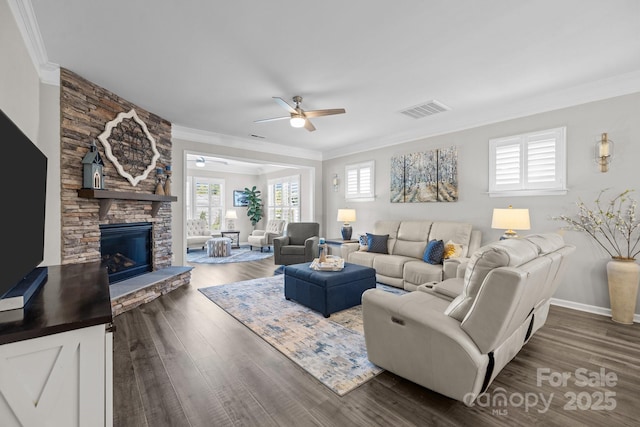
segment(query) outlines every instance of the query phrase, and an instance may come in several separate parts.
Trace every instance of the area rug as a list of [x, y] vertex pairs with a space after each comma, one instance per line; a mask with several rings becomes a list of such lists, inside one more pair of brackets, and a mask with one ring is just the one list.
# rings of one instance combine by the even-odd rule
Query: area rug
[[240, 249], [231, 249], [231, 255], [226, 257], [208, 257], [206, 250], [191, 250], [186, 255], [186, 262], [192, 263], [221, 264], [261, 260], [273, 256], [273, 252], [261, 252], [258, 250], [251, 250], [247, 247], [241, 247]]
[[[321, 314], [292, 301], [287, 301], [284, 297], [284, 275], [262, 278], [199, 289], [203, 294], [337, 394], [341, 396], [356, 388], [377, 375], [383, 370], [370, 362], [367, 358], [362, 322], [362, 307], [358, 306], [333, 314], [327, 319]], [[377, 288], [396, 293], [403, 293], [405, 291], [379, 284]]]

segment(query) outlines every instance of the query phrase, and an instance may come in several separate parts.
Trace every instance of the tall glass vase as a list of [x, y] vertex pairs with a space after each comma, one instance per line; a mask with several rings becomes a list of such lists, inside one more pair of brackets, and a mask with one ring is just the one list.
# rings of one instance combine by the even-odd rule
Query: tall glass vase
[[612, 316], [614, 322], [625, 324], [633, 324], [639, 284], [640, 278], [640, 266], [633, 259], [615, 258], [608, 262], [606, 267]]

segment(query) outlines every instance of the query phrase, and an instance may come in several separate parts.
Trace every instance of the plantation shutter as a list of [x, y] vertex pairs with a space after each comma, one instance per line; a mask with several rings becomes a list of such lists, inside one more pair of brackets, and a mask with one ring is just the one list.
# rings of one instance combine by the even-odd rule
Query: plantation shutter
[[372, 161], [363, 163], [348, 165], [345, 168], [345, 198], [351, 200], [369, 200], [374, 198], [374, 162]]
[[566, 127], [489, 140], [490, 161], [489, 192], [491, 196], [538, 195], [566, 194]]

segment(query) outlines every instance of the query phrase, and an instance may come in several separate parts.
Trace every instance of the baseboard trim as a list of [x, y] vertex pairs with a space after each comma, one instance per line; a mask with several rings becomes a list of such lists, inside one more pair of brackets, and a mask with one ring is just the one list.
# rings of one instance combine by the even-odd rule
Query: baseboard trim
[[[611, 317], [611, 310], [607, 308], [601, 307], [569, 301], [555, 298], [551, 298], [550, 303], [554, 305], [577, 310], [596, 314], [604, 316]], [[633, 319], [634, 323], [640, 323], [640, 314], [635, 314]]]

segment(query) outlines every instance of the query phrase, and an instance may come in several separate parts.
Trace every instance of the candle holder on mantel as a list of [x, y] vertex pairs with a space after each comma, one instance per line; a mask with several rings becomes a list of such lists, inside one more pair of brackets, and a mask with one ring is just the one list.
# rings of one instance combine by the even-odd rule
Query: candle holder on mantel
[[156, 174], [157, 182], [155, 190], [155, 194], [158, 195], [165, 195], [162, 178], [163, 170], [162, 168], [156, 168]]
[[168, 165], [165, 168], [166, 180], [165, 178], [164, 189], [164, 194], [168, 196], [171, 195], [171, 167], [172, 166]]

